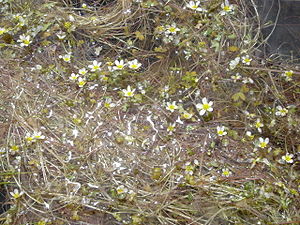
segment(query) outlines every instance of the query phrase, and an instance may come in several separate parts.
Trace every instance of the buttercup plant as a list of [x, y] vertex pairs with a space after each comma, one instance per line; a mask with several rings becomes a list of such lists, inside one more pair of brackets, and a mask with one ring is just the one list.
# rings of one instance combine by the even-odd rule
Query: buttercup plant
[[136, 89], [131, 89], [131, 87], [129, 86], [127, 86], [127, 89], [123, 89], [122, 91], [124, 96], [127, 97], [133, 97], [134, 95], [134, 93]]
[[213, 106], [212, 108], [213, 102], [211, 101], [208, 102], [207, 98], [205, 97], [202, 99], [202, 103], [198, 103], [196, 106], [196, 107], [200, 112], [201, 117], [203, 115], [207, 112], [212, 112], [213, 110]]
[[259, 17], [253, 1], [149, 0], [114, 0], [92, 1], [0, 0], [1, 21], [0, 26], [0, 98], [0, 142], [1, 182], [6, 200], [0, 218], [2, 224], [102, 224], [106, 225], [129, 224], [135, 225], [148, 224], [191, 224], [195, 225], [210, 224], [298, 224], [300, 207], [298, 173], [300, 136], [298, 68], [293, 58], [282, 61], [275, 55], [258, 58], [256, 48], [265, 42], [260, 35]]
[[16, 42], [20, 42], [20, 46], [23, 47], [29, 46], [30, 45], [32, 41], [30, 39], [32, 38], [28, 35], [20, 35], [19, 40]]

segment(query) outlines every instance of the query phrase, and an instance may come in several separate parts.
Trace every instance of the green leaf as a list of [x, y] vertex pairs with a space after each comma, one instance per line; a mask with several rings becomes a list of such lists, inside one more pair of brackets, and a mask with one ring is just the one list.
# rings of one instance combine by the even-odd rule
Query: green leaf
[[135, 34], [136, 38], [142, 41], [143, 39], [144, 41], [145, 37], [140, 31], [136, 31]]
[[232, 97], [232, 98], [234, 101], [238, 101], [240, 99], [244, 101], [245, 101], [246, 97], [242, 92], [237, 92], [239, 93], [235, 93]]

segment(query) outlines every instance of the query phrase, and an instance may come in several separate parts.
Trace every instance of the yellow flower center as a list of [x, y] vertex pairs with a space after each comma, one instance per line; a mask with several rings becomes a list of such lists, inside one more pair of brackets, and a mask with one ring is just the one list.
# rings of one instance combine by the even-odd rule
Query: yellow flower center
[[133, 96], [133, 92], [129, 91], [128, 93], [127, 91], [127, 96], [129, 96], [129, 97]]
[[30, 41], [28, 40], [23, 40], [23, 42], [25, 45], [29, 45], [30, 43]]
[[25, 139], [29, 142], [33, 140], [33, 137], [28, 137]]
[[285, 161], [287, 161], [287, 162], [292, 160], [293, 159], [289, 156], [285, 156]]
[[7, 31], [4, 29], [0, 29], [0, 35], [1, 35]]
[[11, 148], [11, 150], [16, 151], [20, 150], [19, 149], [19, 146], [15, 145], [14, 144]]
[[192, 114], [188, 113], [184, 113], [183, 116], [185, 119], [190, 119], [192, 116]]
[[19, 199], [20, 195], [19, 193], [15, 193], [11, 196], [13, 196], [13, 198], [17, 199], [18, 197]]
[[265, 142], [261, 142], [260, 145], [261, 148], [265, 148], [267, 145], [267, 143]]
[[210, 107], [210, 105], [208, 104], [203, 104], [203, 108], [204, 110], [208, 110]]
[[291, 71], [287, 71], [289, 72], [285, 72], [285, 75], [288, 77], [292, 77], [293, 76], [293, 72]]
[[231, 11], [230, 6], [224, 6], [223, 9], [225, 11], [230, 11], [230, 9]]
[[83, 86], [86, 84], [86, 81], [80, 81], [79, 80], [78, 85], [82, 87]]
[[171, 33], [175, 33], [176, 31], [176, 27], [170, 27], [169, 30]]
[[122, 189], [117, 189], [117, 193], [120, 194], [124, 192], [124, 190]]
[[166, 129], [168, 129], [168, 131], [174, 131], [175, 127], [174, 126], [170, 126]]
[[231, 173], [227, 170], [225, 170], [225, 172], [224, 170], [222, 174], [225, 176], [229, 176], [230, 174]]
[[259, 128], [263, 126], [262, 123], [258, 122], [256, 122], [256, 128]]
[[287, 113], [287, 110], [285, 109], [283, 109], [279, 111], [283, 114]]

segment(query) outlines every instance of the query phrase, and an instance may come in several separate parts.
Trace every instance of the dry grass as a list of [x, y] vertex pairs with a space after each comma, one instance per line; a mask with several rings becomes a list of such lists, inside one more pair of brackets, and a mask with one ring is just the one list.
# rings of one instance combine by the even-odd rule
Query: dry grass
[[[12, 207], [0, 216], [4, 224], [188, 224], [192, 225], [245, 224], [299, 224], [299, 149], [299, 74], [297, 65], [279, 63], [260, 59], [253, 56], [260, 38], [256, 19], [244, 16], [249, 12], [243, 1], [237, 2], [233, 14], [220, 15], [222, 1], [217, 0], [200, 3], [208, 12], [197, 12], [185, 7], [189, 1], [174, 0], [168, 1], [97, 1], [86, 1], [87, 9], [68, 1], [40, 1], [40, 5], [29, 1], [8, 1], [0, 3], [3, 8], [0, 26], [7, 29], [0, 37], [1, 54], [0, 83], [0, 121], [2, 182], [6, 183], [7, 201]], [[121, 69], [114, 68], [118, 59], [122, 59], [127, 63], [135, 59], [142, 64], [136, 71], [127, 65]], [[202, 114], [199, 105], [204, 97], [213, 102], [213, 111]], [[89, 71], [80, 77], [87, 83], [69, 79], [72, 73], [77, 74], [82, 67]], [[31, 35], [29, 46], [21, 46], [19, 40], [21, 34]], [[100, 71], [91, 71], [89, 67], [93, 60], [102, 62]], [[126, 90], [128, 86], [135, 90], [132, 97], [126, 97]], [[229, 66], [236, 57], [242, 57], [234, 69]], [[290, 80], [282, 74], [290, 70], [294, 71]], [[288, 110], [287, 114], [278, 113], [277, 105]], [[71, 61], [66, 63], [62, 57], [71, 52]], [[217, 133], [217, 127], [226, 127], [223, 136]], [[259, 138], [269, 138], [269, 142], [265, 148]], [[174, 112], [166, 106], [176, 101]], [[252, 61], [248, 64], [242, 58], [248, 56]], [[16, 188], [21, 196], [11, 194]], [[292, 161], [281, 157], [292, 155]], [[263, 126], [257, 125], [258, 118]]]

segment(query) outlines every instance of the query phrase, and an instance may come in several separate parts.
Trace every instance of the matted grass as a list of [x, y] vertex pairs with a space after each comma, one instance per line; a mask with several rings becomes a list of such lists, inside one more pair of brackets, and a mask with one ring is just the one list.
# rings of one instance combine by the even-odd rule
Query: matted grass
[[105, 1], [15, 1], [5, 0], [0, 2], [1, 15], [0, 26], [0, 86], [1, 179], [7, 191], [7, 202], [11, 208], [0, 216], [3, 224], [154, 224], [212, 224], [299, 224], [299, 174], [300, 128], [299, 109], [299, 74], [297, 65], [256, 58], [255, 53], [260, 42], [258, 19], [254, 9], [252, 18], [243, 1], [232, 3], [215, 0], [201, 2], [176, 0], [165, 1], [161, 0], [133, 1], [127, 0]]

